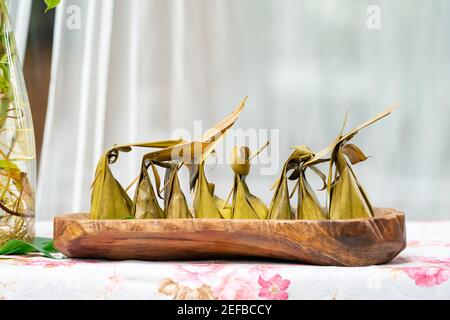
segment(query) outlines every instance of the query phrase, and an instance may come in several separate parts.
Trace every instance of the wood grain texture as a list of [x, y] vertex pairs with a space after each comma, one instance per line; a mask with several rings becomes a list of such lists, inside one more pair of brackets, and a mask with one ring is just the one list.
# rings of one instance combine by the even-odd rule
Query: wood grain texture
[[388, 263], [406, 247], [405, 214], [393, 209], [375, 209], [375, 217], [370, 219], [342, 220], [338, 221], [276, 220], [229, 220], [207, 219], [160, 220], [90, 220], [87, 214], [77, 214], [57, 217], [54, 221], [54, 244], [59, 251], [72, 258], [97, 258], [115, 260], [185, 260], [241, 258], [255, 258], [278, 259], [318, 265], [349, 266], [364, 266]]

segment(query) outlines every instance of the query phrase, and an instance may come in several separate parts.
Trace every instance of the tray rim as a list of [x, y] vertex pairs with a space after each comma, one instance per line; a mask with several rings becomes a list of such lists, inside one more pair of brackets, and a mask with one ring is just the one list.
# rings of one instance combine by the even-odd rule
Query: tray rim
[[293, 224], [300, 223], [341, 224], [357, 223], [384, 219], [396, 217], [406, 217], [405, 212], [397, 209], [386, 207], [374, 207], [375, 213], [379, 210], [389, 210], [390, 212], [380, 214], [370, 218], [346, 219], [338, 219], [333, 220], [329, 219], [323, 220], [295, 219], [280, 220], [278, 219], [228, 219], [206, 218], [171, 219], [90, 219], [88, 212], [72, 213], [63, 214], [54, 217], [54, 222], [58, 219], [72, 220], [84, 223], [94, 221], [97, 223], [109, 223], [114, 222], [114, 224], [119, 223], [136, 223], [140, 224], [145, 223], [153, 223], [158, 222], [158, 224], [165, 223], [181, 222], [198, 223], [224, 222], [229, 223], [242, 224], [240, 223], [248, 224], [248, 222]]

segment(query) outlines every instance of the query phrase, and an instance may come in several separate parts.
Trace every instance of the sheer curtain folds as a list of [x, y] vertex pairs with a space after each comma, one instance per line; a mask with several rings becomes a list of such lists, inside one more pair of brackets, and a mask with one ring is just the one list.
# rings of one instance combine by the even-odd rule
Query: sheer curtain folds
[[23, 63], [26, 50], [26, 46], [31, 12], [32, 0], [8, 0], [6, 1], [13, 26], [21, 62]]
[[[206, 129], [232, 110], [242, 97], [250, 95], [248, 105], [237, 125], [242, 129], [259, 128], [280, 130], [278, 173], [292, 145], [307, 144], [316, 151], [329, 143], [339, 131], [346, 111], [350, 112], [349, 127], [359, 124], [398, 100], [402, 106], [391, 117], [360, 133], [355, 142], [372, 158], [354, 168], [375, 205], [403, 208], [411, 219], [448, 218], [450, 179], [450, 167], [443, 161], [450, 156], [450, 138], [448, 86], [450, 82], [450, 43], [446, 35], [450, 27], [450, 3], [446, 1], [401, 0], [393, 2], [378, 2], [381, 14], [381, 30], [367, 29], [367, 8], [374, 1], [294, 0], [189, 0], [63, 0], [57, 12], [49, 106], [38, 181], [38, 217], [48, 219], [58, 214], [89, 210], [91, 184], [98, 158], [106, 148], [116, 143], [153, 140], [169, 138], [173, 130], [181, 128], [193, 130], [193, 121], [202, 119]], [[123, 156], [112, 168], [119, 181], [126, 186], [138, 173], [140, 154]], [[247, 180], [253, 192], [269, 203], [272, 195], [269, 189], [277, 176], [260, 176], [256, 167]], [[219, 166], [207, 174], [217, 185], [217, 192], [224, 198], [232, 183], [232, 172], [227, 166]], [[73, 17], [79, 12], [79, 28], [73, 28]]]

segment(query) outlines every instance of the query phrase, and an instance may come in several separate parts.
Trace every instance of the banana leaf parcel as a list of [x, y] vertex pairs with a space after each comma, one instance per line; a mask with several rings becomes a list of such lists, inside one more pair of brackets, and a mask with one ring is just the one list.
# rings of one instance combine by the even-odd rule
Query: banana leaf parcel
[[274, 186], [275, 190], [271, 203], [268, 216], [268, 219], [273, 220], [289, 220], [293, 218], [293, 215], [290, 204], [290, 196], [288, 186], [287, 175], [287, 171], [289, 160], [284, 165], [282, 171], [281, 177], [277, 180]]
[[158, 173], [154, 163], [150, 161], [143, 160], [141, 168], [141, 172], [138, 183], [136, 189], [134, 199], [134, 204], [132, 214], [136, 219], [164, 219], [165, 217], [164, 210], [160, 206], [149, 175], [148, 170], [151, 167], [155, 178], [157, 191], [159, 192], [160, 184], [159, 174]]
[[250, 170], [250, 149], [247, 147], [240, 147], [242, 148], [234, 147], [232, 155], [232, 163], [231, 167], [234, 172], [234, 183], [232, 193], [233, 193], [232, 212], [233, 219], [267, 219], [269, 210], [263, 201], [250, 193], [248, 186], [245, 180]]
[[[373, 208], [366, 193], [345, 157], [346, 155], [353, 165], [366, 160], [367, 158], [361, 150], [356, 145], [348, 143], [359, 131], [384, 118], [391, 114], [397, 106], [393, 106], [371, 119], [352, 130], [345, 135], [342, 134], [344, 127], [334, 142], [329, 146], [320, 152], [307, 163], [309, 165], [316, 163], [323, 156], [331, 152], [330, 169], [327, 185], [329, 209], [329, 219], [347, 219], [368, 218], [373, 217]], [[333, 168], [336, 169], [333, 175]]]
[[133, 147], [150, 148], [167, 148], [182, 143], [182, 140], [168, 140], [155, 142], [116, 146], [111, 149], [104, 154], [99, 161], [97, 166], [94, 180], [92, 186], [91, 206], [90, 215], [91, 219], [123, 219], [132, 217], [133, 203], [125, 190], [113, 175], [109, 166], [115, 163], [118, 159], [120, 152], [131, 152]]
[[215, 185], [207, 181], [204, 170], [204, 161], [199, 166], [198, 173], [198, 177], [195, 185], [193, 206], [196, 219], [197, 218], [229, 219], [233, 216], [232, 215], [231, 208], [225, 205], [225, 201], [213, 194], [215, 190]]
[[126, 192], [120, 184], [114, 177], [109, 166], [109, 157], [107, 152], [101, 159], [97, 167], [95, 180], [92, 188], [91, 209], [90, 213], [91, 219], [122, 219], [130, 217], [133, 204], [132, 201]]
[[[177, 161], [188, 168], [190, 173], [190, 186], [191, 190], [195, 188], [194, 203], [195, 218], [231, 218], [231, 208], [225, 206], [225, 201], [214, 195], [215, 186], [207, 181], [204, 171], [204, 161], [213, 151], [216, 145], [237, 120], [245, 105], [247, 98], [246, 96], [230, 115], [226, 117], [205, 133], [200, 141], [186, 142], [170, 146], [170, 147], [149, 153], [144, 156], [144, 161], [161, 162]], [[166, 217], [181, 216], [186, 217], [189, 212], [184, 204], [183, 196], [179, 187], [179, 182], [177, 172], [175, 177], [169, 175], [165, 203], [165, 213]], [[176, 208], [182, 208], [183, 212], [179, 213], [174, 212]], [[173, 195], [178, 195], [174, 199]]]
[[213, 152], [216, 145], [225, 135], [230, 128], [234, 125], [243, 109], [247, 100], [246, 96], [231, 114], [218, 123], [204, 134], [202, 138], [202, 142], [205, 146], [198, 152], [194, 153], [192, 157], [193, 162], [184, 162], [190, 171], [190, 188], [194, 190], [194, 213], [196, 218], [207, 218], [228, 219], [232, 218], [232, 208], [227, 205], [225, 201], [214, 194], [215, 189], [215, 185], [207, 181], [204, 170], [205, 161], [209, 155]]
[[223, 138], [226, 133], [234, 124], [237, 120], [244, 107], [248, 97], [245, 97], [235, 109], [232, 113], [223, 119], [203, 135], [201, 141], [186, 142], [174, 145], [168, 148], [152, 152], [145, 155], [144, 158], [153, 161], [179, 161], [188, 168], [190, 175], [190, 191], [194, 189], [199, 176], [199, 164], [203, 163], [209, 155], [213, 152], [216, 145]]
[[289, 172], [292, 168], [293, 172], [289, 178], [291, 180], [297, 180], [296, 188], [298, 193], [297, 219], [310, 220], [322, 220], [327, 219], [326, 213], [324, 209], [320, 204], [314, 191], [306, 178], [306, 169], [310, 169], [320, 177], [324, 183], [323, 191], [326, 187], [326, 177], [317, 167], [304, 164], [313, 157], [314, 153], [306, 146], [297, 146], [289, 161], [287, 167]]
[[178, 172], [179, 168], [178, 164], [170, 164], [170, 167], [166, 169], [165, 185], [164, 200], [164, 211], [166, 219], [185, 219], [192, 218], [192, 214], [187, 203], [186, 198], [183, 192], [182, 192], [178, 176]]

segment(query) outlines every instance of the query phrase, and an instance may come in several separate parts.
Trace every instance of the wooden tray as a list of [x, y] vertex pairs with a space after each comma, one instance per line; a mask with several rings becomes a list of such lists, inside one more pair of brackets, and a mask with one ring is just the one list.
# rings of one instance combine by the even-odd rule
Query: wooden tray
[[96, 258], [116, 260], [181, 260], [243, 258], [255, 258], [278, 259], [320, 265], [347, 266], [363, 266], [388, 263], [406, 247], [405, 214], [393, 209], [375, 209], [375, 218], [369, 219], [330, 221], [284, 220], [229, 220], [207, 219], [172, 220], [90, 220], [87, 214], [76, 214], [58, 217], [54, 221], [54, 243], [56, 248], [67, 256], [74, 258]]

